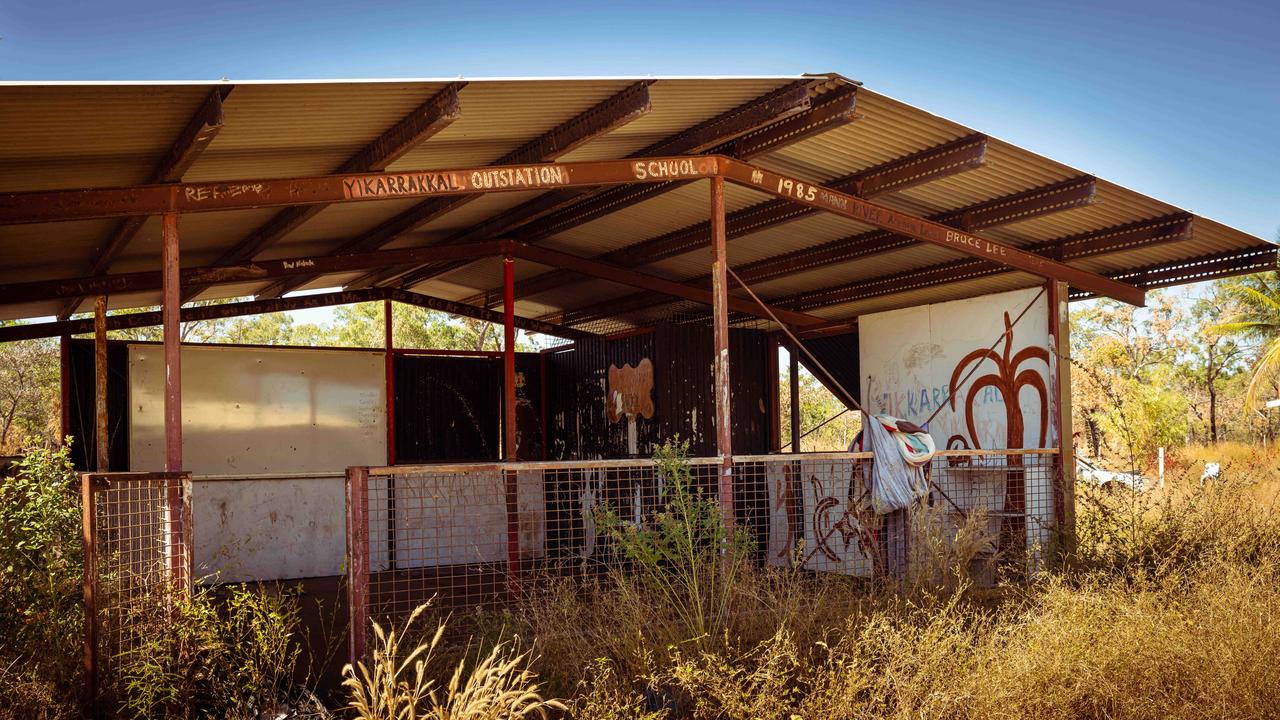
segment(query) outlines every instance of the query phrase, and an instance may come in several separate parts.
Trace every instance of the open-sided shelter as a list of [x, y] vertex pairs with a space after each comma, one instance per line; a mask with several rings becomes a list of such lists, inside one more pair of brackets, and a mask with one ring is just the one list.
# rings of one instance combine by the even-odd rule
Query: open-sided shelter
[[[1147, 289], [1274, 268], [1273, 245], [892, 99], [835, 74], [782, 77], [0, 84], [0, 319], [37, 319], [0, 328], [0, 341], [97, 333], [95, 342], [64, 340], [64, 430], [78, 439], [91, 574], [112, 563], [111, 587], [89, 582], [91, 648], [99, 619], [156, 575], [252, 580], [345, 578], [353, 656], [362, 652], [367, 618], [406, 610], [439, 592], [450, 603], [500, 602], [542, 572], [583, 572], [609, 558], [593, 512], [606, 504], [639, 525], [661, 509], [666, 488], [647, 457], [665, 437], [689, 439], [698, 484], [756, 538], [760, 561], [861, 575], [901, 571], [908, 553], [904, 518], [866, 509], [867, 453], [783, 453], [777, 348], [784, 345], [847, 405], [927, 423], [942, 453], [931, 463], [928, 503], [954, 522], [980, 510], [989, 521], [994, 553], [1033, 561], [1072, 514], [1067, 301], [1101, 295], [1140, 305]], [[382, 351], [182, 345], [181, 322], [366, 301], [410, 304], [504, 325], [505, 353], [397, 349], [389, 332]], [[107, 342], [108, 330], [162, 324], [163, 344]], [[516, 329], [564, 340], [540, 353], [515, 353]], [[159, 306], [159, 311], [108, 314], [108, 310]]]

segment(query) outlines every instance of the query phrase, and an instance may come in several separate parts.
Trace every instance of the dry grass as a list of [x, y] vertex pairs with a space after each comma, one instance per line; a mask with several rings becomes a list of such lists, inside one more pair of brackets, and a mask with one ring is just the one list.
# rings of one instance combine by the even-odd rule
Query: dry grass
[[472, 666], [464, 660], [458, 661], [448, 682], [443, 684], [437, 681], [433, 669], [446, 628], [446, 622], [440, 622], [430, 640], [417, 644], [405, 642], [412, 634], [414, 623], [429, 606], [424, 604], [415, 610], [402, 627], [384, 630], [378, 623], [373, 624], [375, 639], [371, 662], [344, 666], [344, 684], [351, 694], [350, 709], [359, 720], [509, 720], [532, 717], [547, 718], [547, 710], [563, 710], [564, 706], [556, 700], [544, 700], [537, 690], [536, 675], [528, 669], [528, 655], [512, 652], [508, 644], [500, 642], [486, 655]]
[[[965, 574], [974, 553], [988, 541], [977, 529], [961, 529], [954, 544], [934, 542], [931, 558], [917, 558], [920, 582], [873, 588], [849, 578], [756, 568], [740, 569], [726, 622], [712, 642], [694, 642], [666, 633], [668, 609], [619, 576], [587, 588], [562, 583], [531, 599], [505, 623], [530, 638], [541, 656], [533, 665], [580, 718], [1094, 718], [1264, 718], [1280, 714], [1280, 523], [1269, 502], [1280, 486], [1280, 455], [1227, 447], [1214, 452], [1225, 462], [1223, 480], [1200, 486], [1197, 449], [1178, 457], [1164, 489], [1135, 494], [1081, 491], [1078, 548], [1032, 585], [1006, 585], [993, 592], [976, 592]], [[933, 525], [926, 520], [916, 527], [926, 541]]]

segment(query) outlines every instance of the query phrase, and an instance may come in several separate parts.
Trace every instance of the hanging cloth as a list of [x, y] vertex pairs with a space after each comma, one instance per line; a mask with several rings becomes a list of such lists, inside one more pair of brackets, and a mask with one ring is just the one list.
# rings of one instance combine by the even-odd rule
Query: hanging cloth
[[918, 426], [888, 415], [875, 415], [865, 423], [867, 430], [864, 436], [874, 457], [871, 466], [871, 500], [873, 510], [878, 514], [884, 514], [908, 507], [917, 500], [926, 496], [928, 491], [923, 469], [937, 450], [930, 435]]

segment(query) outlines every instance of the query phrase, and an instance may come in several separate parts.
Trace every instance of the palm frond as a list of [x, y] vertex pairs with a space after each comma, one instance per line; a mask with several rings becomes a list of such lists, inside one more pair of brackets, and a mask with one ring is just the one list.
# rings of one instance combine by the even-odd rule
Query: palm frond
[[1280, 372], [1280, 336], [1272, 340], [1266, 348], [1254, 369], [1246, 392], [1245, 405], [1246, 411], [1257, 406], [1264, 382], [1277, 376]]

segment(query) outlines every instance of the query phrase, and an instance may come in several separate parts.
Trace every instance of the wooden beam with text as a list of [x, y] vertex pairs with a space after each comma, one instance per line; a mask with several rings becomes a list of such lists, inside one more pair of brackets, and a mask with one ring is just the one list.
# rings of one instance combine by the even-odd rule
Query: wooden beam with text
[[[340, 174], [381, 171], [413, 149], [450, 125], [461, 116], [461, 107], [458, 93], [467, 83], [458, 82], [447, 85], [353, 155], [334, 172]], [[322, 211], [327, 205], [311, 205], [290, 207], [280, 211], [222, 254], [214, 264], [219, 265], [239, 263], [250, 260]], [[184, 288], [184, 299], [189, 299], [200, 293], [204, 286], [196, 285]]]
[[[648, 114], [652, 108], [649, 87], [653, 81], [641, 81], [630, 85], [614, 95], [499, 158], [492, 165], [516, 165], [549, 161], [562, 157], [578, 147]], [[422, 225], [477, 199], [479, 195], [429, 199], [398, 214], [358, 237], [339, 246], [334, 252], [339, 253], [377, 249]], [[260, 294], [268, 297], [281, 295], [306, 283], [311, 278], [302, 278], [264, 288]], [[351, 288], [355, 289], [360, 285], [352, 283]]]
[[[780, 148], [809, 136], [853, 121], [857, 87], [840, 88], [812, 101], [805, 83], [799, 82], [733, 109], [707, 122], [667, 138], [633, 154], [636, 158], [667, 154], [730, 153], [744, 159]], [[670, 183], [665, 185], [609, 188], [594, 192], [549, 193], [504, 212], [449, 238], [444, 242], [466, 242], [509, 234], [518, 229], [523, 242], [538, 242], [556, 233], [677, 188], [682, 183]], [[455, 262], [419, 268], [390, 283], [400, 287], [410, 287], [459, 267]], [[395, 273], [381, 273], [359, 279], [354, 285], [385, 283], [395, 277]]]
[[838, 191], [728, 158], [720, 158], [721, 173], [727, 180], [843, 216], [855, 221], [979, 258], [987, 259], [1046, 278], [1064, 281], [1071, 285], [1137, 306], [1145, 305], [1145, 290], [992, 240], [984, 238]]

